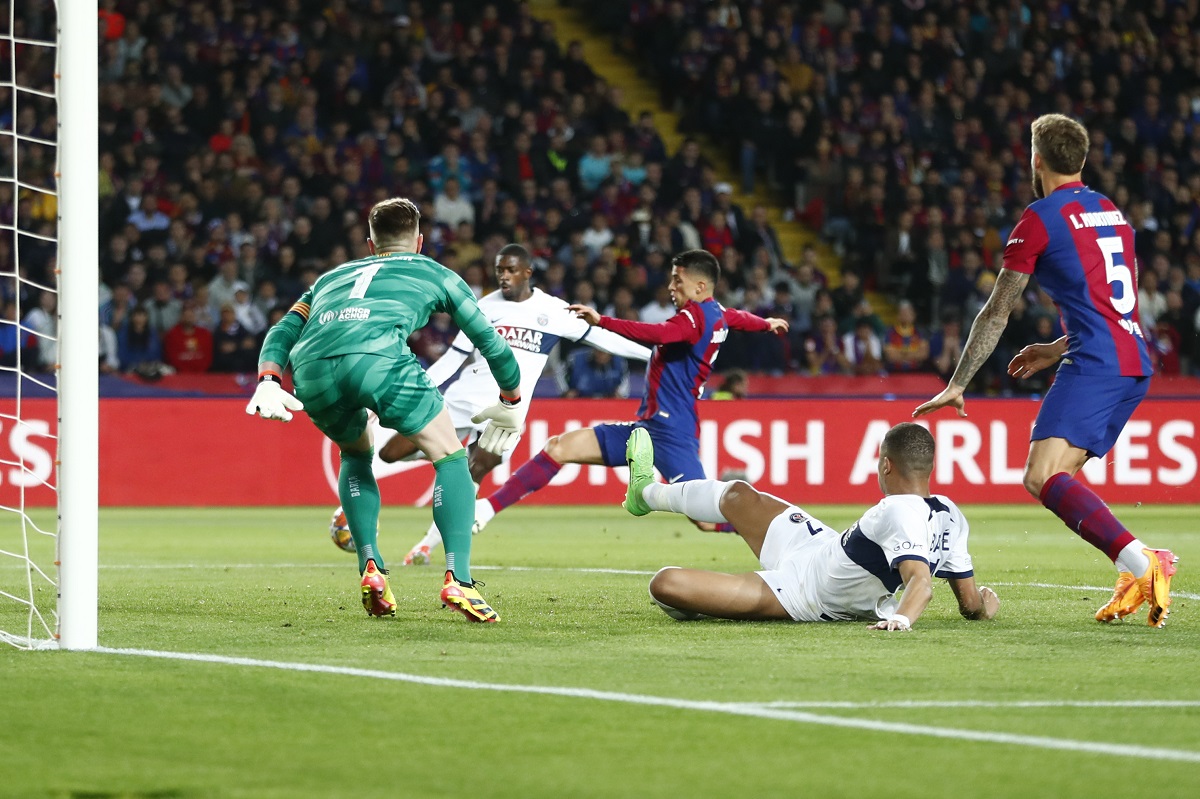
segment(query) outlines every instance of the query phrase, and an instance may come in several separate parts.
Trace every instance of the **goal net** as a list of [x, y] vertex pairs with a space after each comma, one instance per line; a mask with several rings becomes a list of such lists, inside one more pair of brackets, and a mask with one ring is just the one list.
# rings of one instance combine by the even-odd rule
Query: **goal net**
[[[87, 114], [95, 118], [96, 8], [93, 3], [60, 0], [63, 19], [76, 18], [77, 32], [59, 31], [59, 12], [53, 0], [0, 0], [0, 641], [23, 648], [96, 646], [95, 533], [97, 327], [95, 123], [87, 126]], [[64, 219], [70, 220], [74, 244], [63, 241]], [[70, 168], [80, 172], [73, 184], [60, 178]], [[80, 48], [72, 65], [62, 57], [72, 47]], [[80, 448], [65, 444], [77, 435]]]

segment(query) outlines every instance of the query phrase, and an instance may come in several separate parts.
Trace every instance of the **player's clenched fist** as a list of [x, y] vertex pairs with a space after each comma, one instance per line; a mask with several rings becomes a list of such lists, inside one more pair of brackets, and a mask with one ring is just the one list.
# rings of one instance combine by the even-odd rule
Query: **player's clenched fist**
[[257, 414], [264, 418], [287, 422], [293, 418], [291, 411], [298, 411], [303, 410], [304, 406], [302, 402], [283, 389], [277, 380], [270, 377], [265, 377], [260, 380], [253, 396], [246, 407], [246, 413], [252, 415]]

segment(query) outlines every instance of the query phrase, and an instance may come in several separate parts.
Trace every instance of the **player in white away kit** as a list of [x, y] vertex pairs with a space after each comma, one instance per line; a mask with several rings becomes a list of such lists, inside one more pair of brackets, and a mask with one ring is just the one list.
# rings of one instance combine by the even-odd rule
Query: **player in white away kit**
[[868, 629], [909, 631], [932, 598], [932, 576], [948, 579], [963, 616], [969, 619], [992, 619], [1000, 600], [990, 588], [976, 588], [971, 557], [967, 549], [968, 525], [961, 511], [947, 497], [929, 494], [929, 479], [933, 464], [934, 440], [926, 429], [910, 422], [891, 428], [881, 444], [878, 471], [880, 488], [886, 496], [844, 532], [834, 531], [794, 505], [757, 491], [747, 483], [704, 480], [667, 484], [654, 481], [652, 444], [644, 431], [636, 431], [626, 450], [631, 472], [625, 508], [638, 517], [654, 510], [672, 511], [703, 522], [730, 522], [760, 560], [763, 570], [738, 575], [672, 567], [661, 569], [650, 582], [650, 595], [668, 615], [683, 621], [707, 617], [760, 620], [829, 621], [863, 619], [874, 621]]
[[[566, 302], [530, 286], [531, 260], [529, 252], [519, 244], [508, 244], [496, 256], [495, 272], [499, 289], [479, 299], [479, 308], [515, 354], [521, 373], [521, 395], [530, 402], [551, 350], [563, 339], [582, 342], [620, 357], [647, 361], [652, 353], [649, 349], [614, 333], [591, 326], [568, 310]], [[468, 439], [470, 473], [476, 485], [502, 461], [502, 457], [479, 449], [474, 443], [487, 424], [473, 420], [478, 411], [494, 403], [498, 388], [486, 361], [466, 336], [460, 332], [445, 354], [429, 367], [427, 374], [435, 386], [441, 386], [462, 368], [459, 378], [444, 393], [445, 404], [460, 439]], [[384, 431], [379, 440], [391, 435], [379, 452], [380, 461], [388, 463], [425, 457], [412, 442], [393, 431]], [[413, 547], [404, 560], [404, 565], [423, 565], [430, 563], [430, 553], [442, 540], [436, 525], [432, 525], [424, 538]]]

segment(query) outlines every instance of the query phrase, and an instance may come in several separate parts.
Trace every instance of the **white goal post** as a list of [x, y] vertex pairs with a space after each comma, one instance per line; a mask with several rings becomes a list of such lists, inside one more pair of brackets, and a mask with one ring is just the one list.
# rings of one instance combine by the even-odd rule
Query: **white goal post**
[[[5, 386], [0, 421], [6, 447], [0, 455], [0, 641], [23, 649], [93, 649], [98, 643], [98, 503], [99, 267], [98, 50], [97, 6], [93, 0], [0, 0], [0, 221], [0, 330], [5, 344], [0, 371]], [[50, 522], [47, 505], [57, 509], [56, 525]]]
[[65, 649], [88, 649], [97, 646], [98, 620], [98, 334], [99, 202], [98, 177], [98, 67], [97, 6], [93, 0], [58, 0], [58, 43], [59, 203], [58, 236], [60, 363], [58, 375], [59, 645]]

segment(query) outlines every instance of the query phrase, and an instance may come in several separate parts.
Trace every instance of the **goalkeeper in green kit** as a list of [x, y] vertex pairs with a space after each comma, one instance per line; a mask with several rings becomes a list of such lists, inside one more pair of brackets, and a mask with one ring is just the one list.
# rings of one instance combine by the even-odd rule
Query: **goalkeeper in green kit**
[[[260, 355], [259, 382], [246, 413], [287, 422], [295, 410], [305, 410], [314, 424], [342, 450], [338, 490], [360, 561], [362, 603], [371, 616], [394, 615], [396, 606], [376, 540], [381, 497], [372, 471], [373, 449], [367, 422], [367, 408], [376, 413], [384, 427], [393, 428], [414, 442], [434, 464], [433, 518], [443, 535], [447, 568], [440, 601], [475, 622], [496, 622], [500, 618], [479, 593], [469, 573], [475, 491], [465, 452], [440, 395], [406, 344], [409, 335], [426, 324], [431, 312], [448, 312], [485, 358], [501, 390], [498, 403], [482, 410], [473, 420], [490, 422], [477, 444], [489, 452], [500, 455], [514, 444], [525, 417], [519, 394], [520, 374], [515, 356], [479, 310], [473, 294], [459, 276], [421, 253], [420, 212], [410, 200], [395, 197], [374, 205], [369, 216], [371, 257], [345, 263], [324, 274], [268, 333]], [[289, 395], [279, 383], [283, 367], [291, 362], [296, 396]]]

